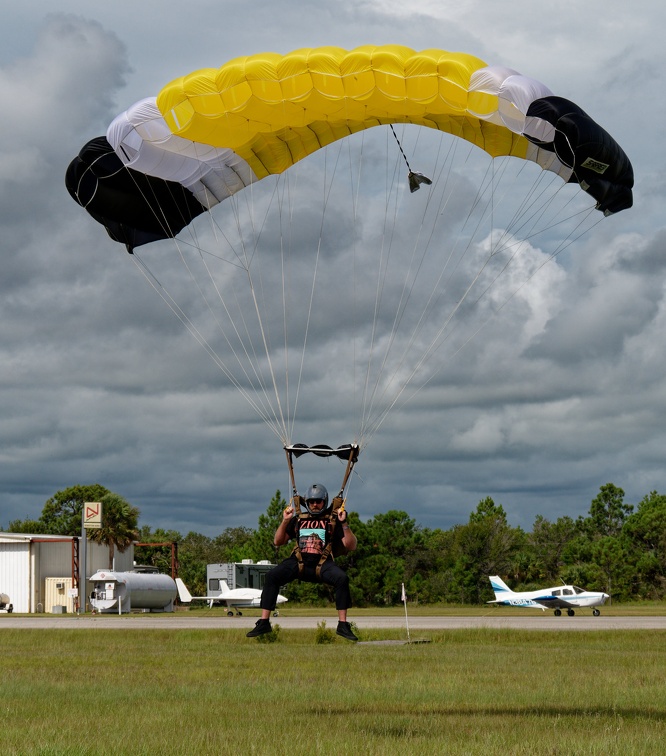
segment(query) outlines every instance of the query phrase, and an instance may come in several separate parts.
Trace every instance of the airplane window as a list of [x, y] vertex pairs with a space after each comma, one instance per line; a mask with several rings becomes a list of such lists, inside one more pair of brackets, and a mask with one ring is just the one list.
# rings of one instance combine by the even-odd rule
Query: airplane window
[[554, 590], [553, 593], [554, 596], [559, 596], [561, 595], [561, 591], [558, 589], [559, 590]]
[[574, 592], [570, 589], [569, 588], [565, 588], [564, 590], [563, 588], [563, 595], [573, 595]]
[[585, 592], [584, 589], [582, 589], [576, 586], [573, 586], [573, 588], [576, 594], [580, 594]]

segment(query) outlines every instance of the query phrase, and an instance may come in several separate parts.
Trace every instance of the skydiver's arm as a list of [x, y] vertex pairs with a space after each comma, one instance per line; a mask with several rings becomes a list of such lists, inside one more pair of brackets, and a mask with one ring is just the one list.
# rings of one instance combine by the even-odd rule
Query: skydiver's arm
[[288, 526], [293, 516], [294, 508], [290, 505], [283, 510], [283, 519], [276, 530], [274, 538], [274, 546], [279, 547], [285, 544], [290, 540], [290, 536], [288, 532]]

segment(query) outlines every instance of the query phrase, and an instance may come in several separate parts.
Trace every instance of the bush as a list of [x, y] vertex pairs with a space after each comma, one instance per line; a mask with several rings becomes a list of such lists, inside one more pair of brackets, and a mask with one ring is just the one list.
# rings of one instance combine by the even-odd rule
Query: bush
[[330, 629], [326, 628], [326, 621], [322, 619], [322, 622], [317, 624], [317, 629], [315, 633], [315, 644], [322, 644], [333, 643], [335, 639], [335, 633]]

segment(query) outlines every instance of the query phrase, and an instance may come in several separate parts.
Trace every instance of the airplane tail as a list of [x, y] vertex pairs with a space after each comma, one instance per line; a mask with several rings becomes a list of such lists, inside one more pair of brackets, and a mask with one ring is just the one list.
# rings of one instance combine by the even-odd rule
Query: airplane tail
[[220, 584], [222, 593], [225, 594], [229, 592], [229, 587], [226, 581], [224, 580], [220, 580]]
[[489, 576], [490, 583], [495, 595], [495, 601], [501, 601], [506, 597], [514, 593], [499, 576]]
[[182, 603], [192, 603], [192, 597], [189, 591], [180, 577], [175, 579], [178, 592], [179, 598]]

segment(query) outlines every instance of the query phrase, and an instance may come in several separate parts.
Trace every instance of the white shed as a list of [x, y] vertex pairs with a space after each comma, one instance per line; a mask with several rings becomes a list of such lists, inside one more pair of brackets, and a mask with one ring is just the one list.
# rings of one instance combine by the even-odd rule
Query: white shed
[[[0, 592], [9, 595], [14, 612], [25, 613], [74, 611], [76, 601], [72, 595], [71, 587], [77, 583], [75, 574], [79, 566], [78, 537], [29, 534], [19, 534], [0, 532]], [[87, 541], [86, 574], [88, 578], [99, 570], [109, 568], [109, 547]], [[132, 570], [135, 550], [131, 544], [124, 552], [115, 552], [115, 568], [120, 571]], [[85, 595], [90, 594], [87, 585]]]

